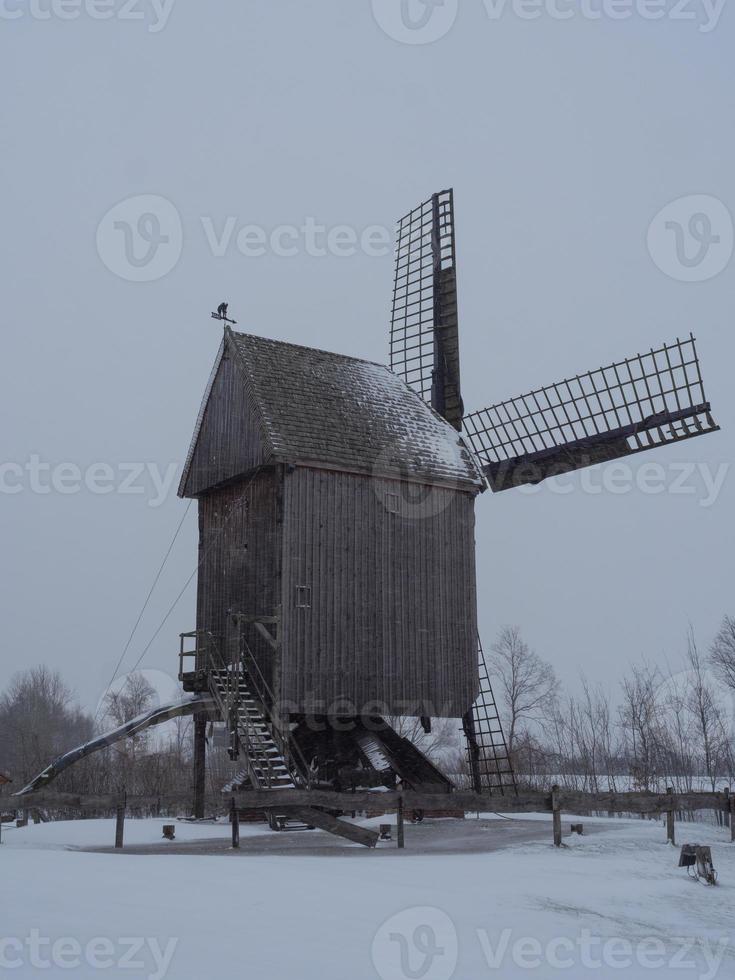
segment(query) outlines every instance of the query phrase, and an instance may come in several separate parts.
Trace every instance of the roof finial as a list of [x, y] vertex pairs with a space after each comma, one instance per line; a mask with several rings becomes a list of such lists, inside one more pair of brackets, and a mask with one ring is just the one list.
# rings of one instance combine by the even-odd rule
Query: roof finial
[[228, 317], [228, 302], [221, 302], [217, 308], [217, 311], [211, 313], [211, 317], [218, 320], [223, 321], [225, 325], [236, 325], [237, 321]]

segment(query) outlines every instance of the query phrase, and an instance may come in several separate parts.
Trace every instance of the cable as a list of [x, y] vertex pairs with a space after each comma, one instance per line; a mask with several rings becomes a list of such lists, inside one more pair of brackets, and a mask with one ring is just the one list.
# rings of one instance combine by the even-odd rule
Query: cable
[[178, 603], [188, 588], [206, 558], [214, 546], [217, 536], [222, 533], [234, 514], [235, 510], [243, 501], [251, 485], [263, 467], [259, 466], [253, 472], [242, 492], [232, 504], [225, 518], [209, 546], [202, 554], [198, 563], [166, 613], [164, 617], [133, 667], [131, 673], [137, 669]]
[[[159, 580], [190, 509], [193, 500], [190, 499], [183, 514], [151, 586], [138, 616], [106, 688], [107, 691], [114, 682], [140, 623], [149, 603], [155, 588]], [[100, 708], [104, 699], [100, 699], [94, 718], [94, 723], [98, 719]]]

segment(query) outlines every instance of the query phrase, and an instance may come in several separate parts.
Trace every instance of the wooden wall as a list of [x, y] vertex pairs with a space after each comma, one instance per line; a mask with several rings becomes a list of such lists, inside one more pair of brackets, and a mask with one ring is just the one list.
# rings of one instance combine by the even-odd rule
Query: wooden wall
[[[245, 477], [199, 497], [199, 561], [197, 616], [197, 629], [212, 631], [219, 640], [223, 652], [229, 652], [236, 636], [228, 625], [228, 610], [251, 615], [273, 616], [280, 601], [279, 575], [281, 550], [280, 493], [282, 482], [278, 468], [260, 471], [254, 478]], [[251, 627], [245, 635], [268, 677], [273, 660], [270, 649]]]
[[[299, 467], [286, 474], [284, 492], [282, 698], [319, 714], [343, 697], [365, 711], [374, 700], [395, 713], [458, 717], [472, 705], [478, 690], [474, 520], [474, 498], [468, 493], [433, 487], [420, 487], [353, 474]], [[310, 608], [297, 608], [297, 588], [310, 588]]]
[[208, 402], [184, 490], [184, 496], [195, 496], [208, 488], [248, 471], [266, 460], [267, 454], [259, 422], [240, 372], [233, 362], [232, 354], [225, 351]]

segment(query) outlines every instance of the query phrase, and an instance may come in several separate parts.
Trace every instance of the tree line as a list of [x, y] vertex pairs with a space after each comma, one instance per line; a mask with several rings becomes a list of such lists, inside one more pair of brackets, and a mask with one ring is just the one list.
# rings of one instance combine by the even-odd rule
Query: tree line
[[[578, 692], [563, 691], [553, 666], [530, 648], [518, 626], [503, 626], [489, 650], [488, 666], [518, 784], [548, 788], [552, 783], [587, 791], [661, 790], [670, 785], [680, 793], [735, 784], [735, 617], [726, 616], [712, 639], [703, 650], [690, 628], [677, 663], [663, 667], [643, 658], [629, 666], [617, 689], [609, 689], [582, 674]], [[80, 709], [73, 692], [58, 672], [40, 665], [15, 675], [0, 697], [0, 771], [13, 777], [12, 790], [20, 789], [57, 757], [102, 732], [123, 724], [156, 704], [156, 693], [142, 674], [130, 674], [122, 687], [107, 693], [95, 717]], [[59, 791], [93, 795], [184, 795], [193, 793], [193, 722], [188, 718], [173, 721], [159, 729], [150, 729], [93, 754], [65, 771], [53, 785]], [[394, 728], [451, 773], [467, 773], [466, 759], [459, 725], [455, 719], [438, 720], [429, 736], [417, 719], [393, 719]], [[207, 792], [215, 797], [233, 773], [219, 728], [208, 725]]]
[[661, 666], [643, 658], [629, 666], [616, 691], [592, 682], [582, 671], [578, 693], [563, 692], [553, 667], [527, 645], [518, 627], [504, 626], [492, 646], [488, 663], [513, 765], [521, 783], [548, 786], [555, 781], [565, 787], [593, 792], [634, 790], [661, 791], [670, 785], [680, 792], [717, 789], [722, 785], [735, 785], [735, 618], [726, 616], [709, 644], [702, 650], [691, 627], [682, 645], [683, 651], [674, 663]]

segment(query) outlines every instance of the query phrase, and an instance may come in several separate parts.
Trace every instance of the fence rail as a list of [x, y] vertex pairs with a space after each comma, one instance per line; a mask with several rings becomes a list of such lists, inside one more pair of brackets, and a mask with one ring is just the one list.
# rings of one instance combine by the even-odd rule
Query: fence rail
[[[685, 811], [713, 810], [725, 813], [724, 823], [730, 827], [730, 838], [735, 843], [735, 795], [726, 790], [719, 792], [675, 793], [671, 788], [665, 793], [632, 792], [618, 793], [590, 793], [563, 790], [555, 786], [550, 793], [539, 791], [520, 792], [515, 798], [465, 792], [442, 794], [402, 791], [372, 792], [337, 792], [316, 789], [256, 790], [240, 790], [217, 797], [207, 797], [207, 804], [225, 809], [233, 800], [240, 809], [299, 809], [305, 807], [319, 807], [340, 811], [404, 812], [413, 810], [479, 812], [548, 812], [552, 817], [555, 844], [561, 844], [561, 811], [573, 814], [603, 812], [611, 814], [630, 813], [667, 816], [667, 837], [674, 843], [674, 814]], [[182, 795], [138, 796], [105, 795], [93, 796], [42, 791], [4, 799], [4, 804], [17, 809], [30, 810], [41, 808], [84, 810], [115, 810], [120, 821], [120, 811], [141, 809], [146, 807], [191, 806], [191, 797]]]

